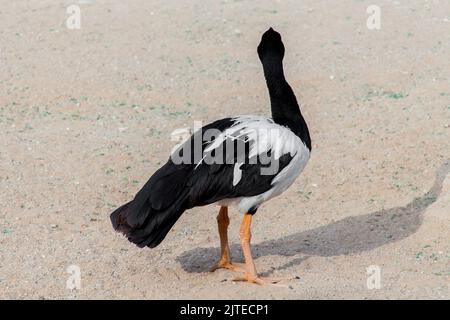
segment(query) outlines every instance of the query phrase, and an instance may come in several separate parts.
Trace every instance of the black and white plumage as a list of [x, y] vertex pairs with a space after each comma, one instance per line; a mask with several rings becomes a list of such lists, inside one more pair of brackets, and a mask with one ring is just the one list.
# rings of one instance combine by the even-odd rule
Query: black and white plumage
[[[122, 206], [111, 214], [111, 220], [115, 229], [125, 234], [130, 241], [141, 247], [157, 247], [183, 212], [194, 207], [215, 203], [225, 207], [232, 205], [236, 206], [240, 212], [254, 214], [262, 203], [282, 193], [293, 183], [305, 166], [310, 157], [311, 143], [308, 128], [299, 108], [295, 95], [284, 77], [282, 61], [284, 54], [284, 46], [278, 33], [271, 28], [263, 35], [257, 52], [262, 63], [271, 101], [272, 118], [250, 115], [221, 119], [207, 125], [196, 132], [175, 151], [165, 165], [158, 169], [131, 202]], [[223, 155], [222, 161], [214, 161], [219, 155]]]

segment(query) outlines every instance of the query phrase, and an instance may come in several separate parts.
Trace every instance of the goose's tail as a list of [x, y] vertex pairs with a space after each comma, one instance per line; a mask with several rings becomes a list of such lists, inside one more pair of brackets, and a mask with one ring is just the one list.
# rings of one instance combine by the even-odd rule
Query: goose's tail
[[153, 248], [160, 244], [172, 227], [182, 214], [188, 207], [188, 193], [183, 182], [185, 180], [180, 178], [181, 172], [169, 172], [162, 170], [163, 167], [152, 176], [145, 186], [141, 189], [133, 200], [123, 205], [114, 211], [110, 216], [111, 221], [114, 229], [119, 232], [125, 235], [129, 241], [134, 243], [139, 247], [143, 247], [147, 246]]

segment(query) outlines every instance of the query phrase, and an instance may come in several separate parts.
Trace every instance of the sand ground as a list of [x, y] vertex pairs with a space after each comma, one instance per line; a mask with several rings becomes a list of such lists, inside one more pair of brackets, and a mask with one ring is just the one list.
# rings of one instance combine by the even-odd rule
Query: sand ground
[[[300, 299], [320, 298], [402, 299], [425, 298], [450, 299], [450, 89], [450, 5], [448, 1], [358, 1], [354, 0], [334, 1], [207, 1], [89, 0], [79, 1], [21, 0], [2, 3], [0, 15], [0, 298], [65, 299], [171, 298]], [[268, 96], [256, 50], [261, 35], [270, 25], [282, 33], [286, 48], [286, 77], [296, 92], [313, 138], [313, 155], [303, 174], [287, 192], [263, 206], [254, 218], [253, 239], [257, 268], [265, 275], [288, 277], [284, 287], [266, 287], [232, 282], [234, 275], [228, 271], [206, 272], [218, 257], [218, 238], [215, 219], [218, 209], [213, 206], [198, 208], [186, 212], [157, 249], [138, 249], [112, 230], [108, 213], [133, 197], [150, 175], [166, 160], [174, 142], [170, 140], [173, 130], [231, 115], [246, 114], [269, 115]], [[238, 239], [239, 213], [231, 210], [230, 238], [234, 260], [243, 261]], [[81, 8], [81, 30], [71, 30], [66, 27], [66, 8], [73, 3]], [[381, 30], [368, 30], [366, 8], [373, 3], [381, 7]], [[67, 290], [68, 266], [77, 265], [81, 272], [81, 289]], [[373, 288], [370, 273], [380, 271], [380, 286]]]

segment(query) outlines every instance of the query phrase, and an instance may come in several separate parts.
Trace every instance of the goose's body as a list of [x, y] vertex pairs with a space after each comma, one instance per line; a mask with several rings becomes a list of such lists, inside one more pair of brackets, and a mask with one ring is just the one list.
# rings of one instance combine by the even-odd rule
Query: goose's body
[[311, 142], [307, 125], [301, 114], [295, 95], [284, 77], [282, 62], [284, 50], [280, 35], [271, 28], [263, 36], [258, 49], [258, 54], [262, 62], [271, 100], [272, 118], [250, 115], [221, 119], [207, 125], [196, 132], [172, 153], [168, 162], [155, 173], [138, 193], [133, 200], [119, 208], [110, 215], [115, 229], [125, 234], [130, 241], [141, 247], [155, 247], [161, 242], [184, 211], [193, 207], [216, 203], [221, 206], [218, 218], [222, 253], [220, 263], [216, 266], [232, 269], [237, 268], [230, 262], [227, 235], [228, 220], [228, 206], [235, 206], [245, 215], [241, 228], [241, 236], [246, 265], [246, 281], [262, 283], [261, 279], [257, 277], [250, 251], [250, 220], [261, 204], [282, 193], [292, 184], [307, 164], [311, 150]]

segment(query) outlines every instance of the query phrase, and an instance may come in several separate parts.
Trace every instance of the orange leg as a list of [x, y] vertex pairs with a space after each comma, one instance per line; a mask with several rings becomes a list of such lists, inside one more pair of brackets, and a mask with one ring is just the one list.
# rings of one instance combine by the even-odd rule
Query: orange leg
[[264, 278], [259, 277], [257, 274], [256, 268], [252, 257], [250, 241], [251, 239], [251, 225], [253, 214], [245, 213], [240, 229], [240, 236], [242, 248], [245, 260], [245, 272], [244, 276], [239, 278], [235, 279], [235, 281], [244, 281], [261, 285], [266, 284], [271, 284], [276, 283], [280, 281], [280, 279]]
[[228, 242], [228, 228], [229, 224], [228, 209], [227, 207], [221, 207], [219, 213], [217, 217], [219, 234], [220, 237], [221, 255], [219, 262], [209, 270], [212, 272], [220, 268], [223, 268], [238, 271], [243, 269], [239, 265], [233, 264], [231, 262], [230, 254], [230, 250]]

